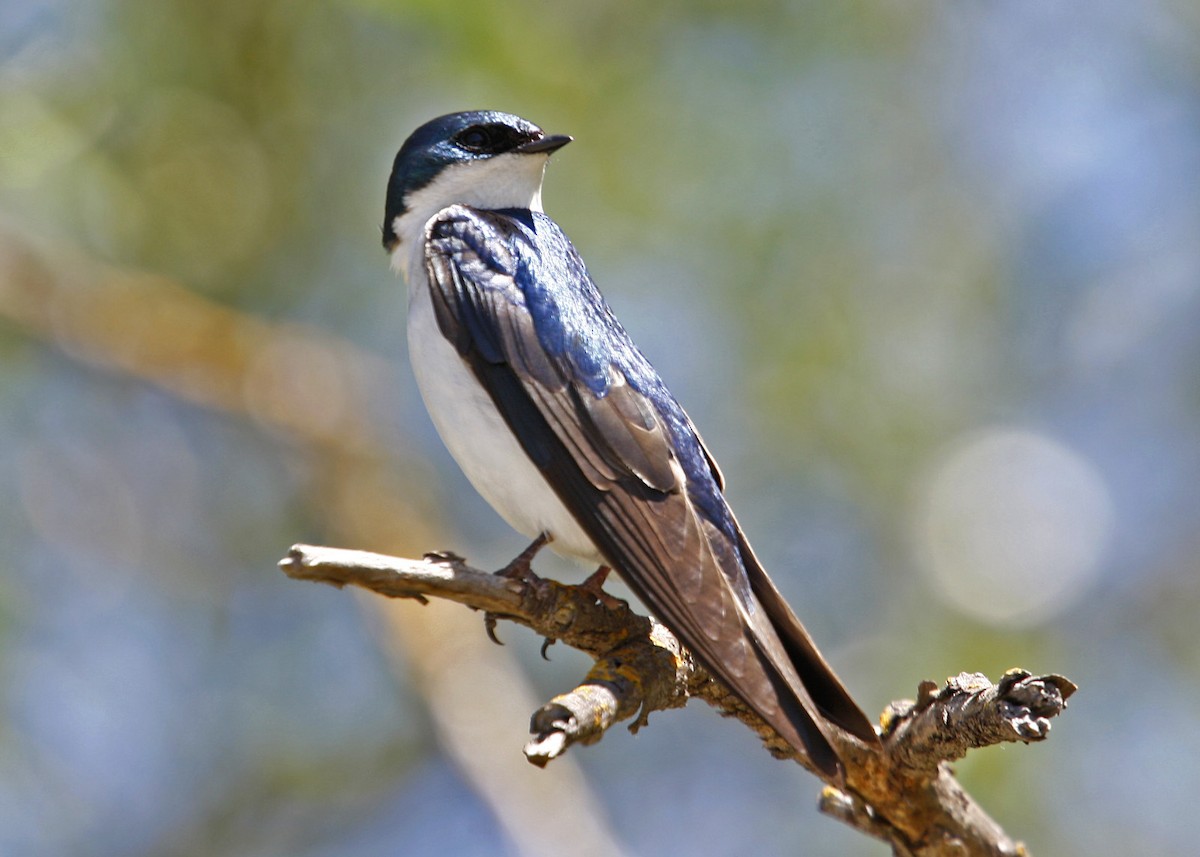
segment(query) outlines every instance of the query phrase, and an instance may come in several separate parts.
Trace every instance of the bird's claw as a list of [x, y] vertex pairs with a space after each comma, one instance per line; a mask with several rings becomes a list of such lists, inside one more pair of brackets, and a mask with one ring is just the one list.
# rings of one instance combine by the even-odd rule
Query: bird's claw
[[531, 564], [537, 553], [551, 540], [548, 534], [542, 533], [526, 548], [503, 568], [497, 571], [497, 575], [520, 581], [528, 581], [532, 573]]
[[496, 630], [498, 614], [489, 611], [484, 613], [484, 617], [485, 631], [488, 637], [493, 643], [503, 646], [504, 644], [496, 634]]
[[[550, 540], [550, 536], [543, 532], [526, 548], [515, 558], [503, 568], [494, 573], [495, 575], [522, 582], [529, 582], [535, 578], [531, 568], [531, 564], [535, 556]], [[484, 619], [486, 633], [490, 640], [498, 645], [504, 645], [496, 634], [496, 626], [499, 615], [491, 612], [485, 612]]]
[[601, 566], [579, 585], [579, 589], [594, 597], [600, 604], [611, 610], [626, 606], [626, 602], [604, 591], [603, 586], [611, 572], [611, 568], [607, 566]]

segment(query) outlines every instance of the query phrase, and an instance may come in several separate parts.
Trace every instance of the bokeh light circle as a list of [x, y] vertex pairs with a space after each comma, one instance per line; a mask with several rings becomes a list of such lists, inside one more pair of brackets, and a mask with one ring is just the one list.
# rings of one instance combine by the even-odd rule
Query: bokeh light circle
[[995, 626], [1028, 626], [1044, 621], [1072, 605], [1096, 576], [1110, 536], [1113, 516], [1109, 490], [1095, 467], [1067, 446], [1042, 434], [1003, 426], [972, 433], [950, 446], [936, 461], [920, 489], [914, 526], [918, 562], [941, 597], [958, 610]]

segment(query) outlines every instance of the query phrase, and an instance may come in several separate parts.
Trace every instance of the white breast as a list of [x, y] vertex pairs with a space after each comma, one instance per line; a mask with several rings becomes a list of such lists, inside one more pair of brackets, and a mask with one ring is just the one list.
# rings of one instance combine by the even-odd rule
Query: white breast
[[451, 344], [442, 336], [437, 324], [423, 269], [410, 271], [408, 337], [410, 359], [425, 405], [441, 438], [473, 486], [514, 529], [532, 539], [544, 532], [552, 536], [550, 547], [558, 553], [592, 563], [603, 563], [598, 551], [522, 449], [489, 396]]

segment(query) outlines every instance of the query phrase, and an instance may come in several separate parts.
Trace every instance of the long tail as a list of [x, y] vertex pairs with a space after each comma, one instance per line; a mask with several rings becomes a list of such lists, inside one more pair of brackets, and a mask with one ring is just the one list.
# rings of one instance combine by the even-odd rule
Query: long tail
[[871, 720], [860, 709], [817, 648], [811, 637], [762, 567], [739, 526], [739, 547], [752, 590], [763, 611], [764, 623], [755, 622], [760, 652], [771, 665], [772, 679], [786, 713], [814, 764], [830, 774], [837, 770], [837, 757], [826, 736], [826, 723], [831, 723], [869, 744], [878, 746], [879, 740]]

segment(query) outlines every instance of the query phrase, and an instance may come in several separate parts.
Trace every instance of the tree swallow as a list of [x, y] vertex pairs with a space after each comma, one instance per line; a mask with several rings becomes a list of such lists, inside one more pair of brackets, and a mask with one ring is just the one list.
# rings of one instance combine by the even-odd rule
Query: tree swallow
[[692, 422], [607, 306], [574, 246], [542, 209], [541, 184], [550, 154], [572, 141], [505, 112], [475, 111], [440, 116], [416, 129], [395, 157], [387, 190], [383, 242], [394, 267], [408, 279], [408, 342], [412, 366], [426, 406], [441, 438], [476, 489], [514, 529], [562, 554], [613, 569], [708, 670], [827, 776], [839, 777], [840, 763], [827, 735], [836, 726], [873, 745], [879, 741], [870, 721], [856, 705], [758, 561], [723, 496], [724, 479]]

